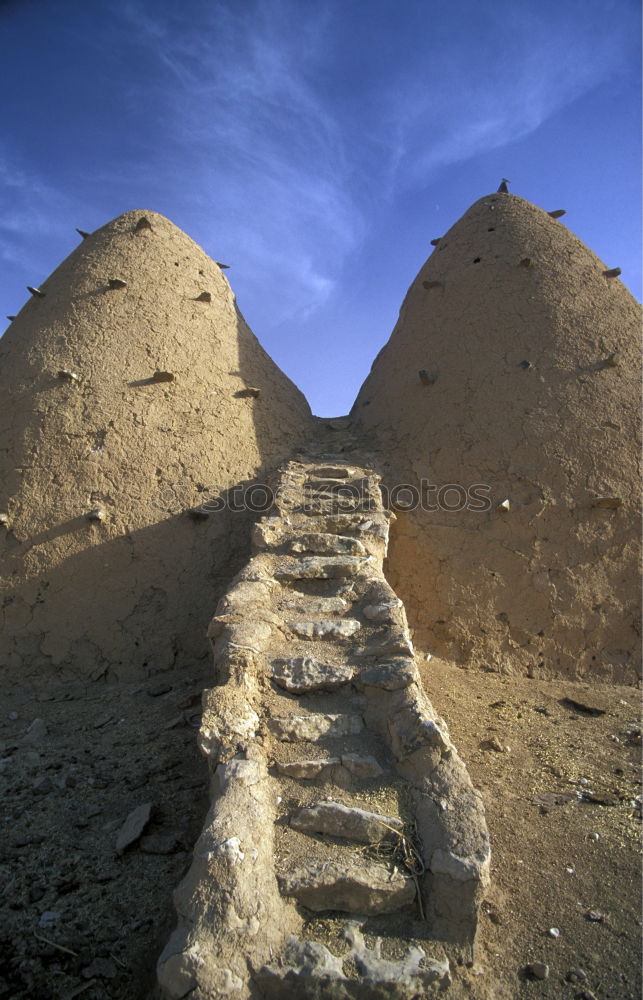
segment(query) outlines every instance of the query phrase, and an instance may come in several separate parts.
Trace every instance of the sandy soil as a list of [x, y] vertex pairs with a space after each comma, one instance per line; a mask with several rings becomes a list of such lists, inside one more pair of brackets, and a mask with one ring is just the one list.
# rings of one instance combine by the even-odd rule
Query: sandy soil
[[[0, 918], [0, 998], [144, 1000], [153, 988], [155, 960], [175, 920], [170, 895], [185, 871], [207, 807], [207, 769], [195, 746], [200, 690], [209, 677], [164, 673], [139, 686], [86, 685], [27, 691], [4, 698], [0, 712], [0, 787], [3, 827], [0, 872], [4, 904]], [[640, 996], [639, 811], [633, 803], [640, 792], [639, 693], [633, 688], [539, 681], [457, 669], [433, 659], [424, 669], [426, 687], [437, 709], [446, 717], [455, 741], [486, 801], [493, 851], [492, 882], [483, 911], [478, 963], [471, 969], [455, 969], [453, 1000], [503, 1000], [507, 998], [636, 998]], [[115, 850], [116, 837], [130, 811], [145, 802], [153, 805], [152, 817], [142, 836], [120, 856]], [[529, 962], [546, 962], [550, 971], [545, 981], [530, 980], [524, 969]], [[563, 700], [571, 699], [605, 714], [590, 714]], [[45, 723], [26, 734], [36, 718]]]

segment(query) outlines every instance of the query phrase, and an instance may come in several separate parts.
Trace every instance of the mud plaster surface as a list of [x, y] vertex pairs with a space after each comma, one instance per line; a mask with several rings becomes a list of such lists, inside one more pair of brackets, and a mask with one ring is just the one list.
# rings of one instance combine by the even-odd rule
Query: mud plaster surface
[[[538, 676], [604, 677], [630, 681], [640, 673], [639, 522], [640, 443], [640, 308], [620, 281], [603, 277], [606, 266], [564, 226], [536, 207], [514, 196], [491, 195], [476, 202], [442, 239], [409, 289], [392, 336], [375, 361], [352, 412], [370, 436], [369, 445], [381, 455], [387, 485], [403, 483], [490, 487], [490, 511], [401, 512], [393, 530], [387, 576], [403, 600], [418, 641], [436, 654], [464, 663]], [[613, 497], [622, 504], [617, 510], [594, 506], [597, 497]], [[433, 385], [422, 384], [419, 369], [436, 377]], [[457, 506], [458, 495], [452, 491], [446, 502]], [[497, 509], [508, 498], [510, 511]], [[615, 354], [616, 368], [606, 361]]]
[[[310, 428], [310, 411], [302, 395], [267, 356], [237, 310], [233, 293], [221, 270], [194, 242], [164, 217], [152, 212], [128, 212], [87, 238], [41, 286], [46, 296], [29, 300], [0, 342], [0, 510], [8, 515], [9, 525], [0, 535], [0, 658], [6, 679], [40, 678], [135, 677], [207, 656], [205, 629], [218, 595], [248, 553], [248, 513], [226, 510], [196, 522], [185, 511], [242, 484], [250, 484], [292, 450]], [[88, 522], [83, 515], [97, 507], [104, 510], [103, 522]], [[156, 370], [174, 375], [172, 382], [153, 382]], [[110, 278], [126, 280], [125, 288], [109, 289]], [[151, 222], [152, 229], [135, 229], [142, 215]], [[56, 375], [62, 369], [79, 375], [77, 381]], [[261, 390], [258, 397], [243, 394], [249, 386]], [[205, 290], [212, 301], [196, 301]]]

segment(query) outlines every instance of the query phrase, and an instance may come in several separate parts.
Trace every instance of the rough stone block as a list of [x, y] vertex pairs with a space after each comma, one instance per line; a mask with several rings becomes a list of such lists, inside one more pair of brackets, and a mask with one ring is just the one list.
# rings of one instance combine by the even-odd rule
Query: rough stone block
[[372, 667], [363, 669], [355, 679], [356, 686], [361, 689], [366, 686], [378, 688], [388, 691], [400, 690], [420, 681], [414, 661], [410, 659], [401, 659], [389, 662], [379, 663]]
[[382, 774], [384, 770], [374, 756], [362, 756], [355, 754], [344, 754], [341, 758], [341, 765], [355, 778], [368, 778], [377, 777]]
[[363, 728], [363, 722], [360, 716], [344, 714], [309, 714], [311, 715], [278, 717], [269, 720], [269, 727], [278, 738], [288, 742], [303, 741], [309, 741], [313, 742], [323, 736], [335, 737], [359, 734]]
[[434, 719], [430, 717], [418, 707], [409, 706], [401, 709], [390, 719], [388, 725], [393, 753], [398, 760], [402, 760], [419, 750], [427, 748], [434, 749], [441, 755], [452, 748], [450, 741]]
[[319, 760], [296, 761], [290, 762], [276, 762], [275, 767], [278, 772], [288, 777], [299, 779], [314, 779], [321, 776], [325, 771], [341, 764], [343, 760], [338, 757], [332, 757]]
[[288, 549], [293, 553], [298, 554], [307, 552], [325, 555], [337, 555], [366, 556], [367, 552], [363, 544], [357, 538], [328, 533], [309, 533], [300, 536], [291, 541]]
[[396, 611], [402, 606], [402, 602], [398, 598], [395, 601], [385, 602], [378, 604], [371, 604], [364, 607], [363, 612], [364, 616], [370, 621], [385, 623], [395, 621], [396, 617]]
[[298, 694], [315, 691], [332, 691], [350, 682], [357, 668], [351, 666], [326, 664], [309, 657], [296, 657], [287, 659], [277, 659], [272, 661], [273, 671], [273, 679], [279, 686], [292, 693]]
[[384, 865], [360, 858], [354, 864], [326, 863], [304, 868], [278, 878], [280, 890], [284, 895], [296, 898], [301, 904], [314, 911], [333, 910], [369, 915], [392, 913], [413, 902], [417, 891], [413, 879], [397, 871], [393, 873]]
[[361, 623], [354, 619], [340, 619], [334, 620], [287, 622], [288, 627], [299, 637], [305, 639], [326, 639], [331, 640], [351, 637], [361, 629]]
[[347, 579], [360, 576], [367, 573], [372, 563], [372, 557], [350, 556], [331, 556], [327, 557], [308, 557], [298, 560], [294, 559], [283, 559], [275, 568], [274, 574], [277, 579], [293, 581], [312, 579]]
[[348, 807], [335, 801], [325, 801], [299, 810], [291, 816], [290, 825], [298, 831], [308, 833], [321, 833], [367, 844], [377, 843], [395, 836], [395, 831], [402, 831], [403, 825], [399, 818], [378, 814], [354, 807]]

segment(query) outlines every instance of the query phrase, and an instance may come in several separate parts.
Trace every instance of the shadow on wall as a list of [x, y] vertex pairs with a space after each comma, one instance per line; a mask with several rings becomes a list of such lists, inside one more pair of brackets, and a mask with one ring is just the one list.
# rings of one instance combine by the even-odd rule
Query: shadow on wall
[[[96, 544], [96, 538], [106, 525], [89, 522], [83, 517], [62, 522], [22, 545], [9, 533], [7, 559], [10, 568], [21, 565], [28, 550], [60, 537], [88, 531], [95, 537], [92, 546], [76, 552], [49, 569], [45, 578], [32, 577], [13, 593], [3, 595], [4, 635], [12, 640], [12, 650], [5, 655], [10, 678], [42, 684], [43, 677], [62, 681], [84, 679], [114, 681], [148, 676], [177, 667], [188, 667], [209, 657], [206, 629], [219, 597], [248, 558], [251, 514], [227, 509], [206, 514], [176, 513], [157, 523]], [[221, 502], [227, 503], [227, 493], [238, 496], [238, 488], [220, 493]]]
[[[23, 511], [40, 505], [39, 530], [25, 530], [25, 522], [0, 528], [4, 583], [0, 592], [0, 663], [6, 684], [86, 679], [133, 680], [166, 670], [203, 664], [210, 654], [206, 631], [220, 596], [249, 557], [250, 524], [259, 516], [239, 502], [245, 492], [264, 479], [309, 433], [304, 399], [263, 350], [235, 306], [238, 344], [238, 364], [216, 398], [226, 400], [223, 418], [200, 425], [197, 450], [194, 428], [184, 455], [176, 443], [180, 430], [168, 444], [167, 455], [144, 452], [125, 455], [124, 466], [136, 470], [114, 479], [113, 503], [105, 502], [93, 517], [81, 498], [92, 494], [97, 475], [86, 460], [60, 473], [74, 479], [72, 490], [47, 490], [41, 468], [51, 462], [47, 444], [60, 433], [41, 418], [42, 386], [27, 383], [19, 401], [21, 423], [30, 425], [10, 454], [0, 510]], [[202, 487], [203, 468], [189, 468], [210, 448], [212, 460], [202, 464], [216, 470]], [[155, 465], [167, 464], [156, 497], [149, 493]], [[230, 486], [229, 470], [242, 466], [256, 475]], [[166, 472], [171, 459], [186, 471], [180, 482], [172, 483]], [[72, 409], [62, 415], [68, 425], [81, 419]], [[18, 355], [26, 349], [17, 339], [8, 347]], [[135, 392], [157, 391], [156, 385], [146, 383]], [[218, 502], [202, 512], [199, 505], [215, 498]], [[224, 479], [227, 489], [218, 488], [216, 479]], [[255, 391], [233, 391], [241, 384]], [[41, 470], [32, 476], [31, 467], [39, 463]], [[47, 372], [38, 373], [49, 387]]]

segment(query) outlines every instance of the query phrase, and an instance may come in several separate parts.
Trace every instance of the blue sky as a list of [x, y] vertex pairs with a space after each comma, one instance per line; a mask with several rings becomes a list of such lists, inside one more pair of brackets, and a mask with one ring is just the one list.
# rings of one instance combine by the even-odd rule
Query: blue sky
[[91, 230], [131, 208], [150, 208], [168, 216], [217, 259], [226, 262], [240, 308], [267, 351], [306, 394], [316, 414], [347, 413], [378, 349], [389, 337], [406, 290], [438, 237], [478, 198], [496, 189], [502, 175], [511, 178], [511, 190], [546, 209], [567, 208], [566, 224], [610, 266], [621, 266], [625, 283], [641, 300], [640, 3], [634, 0], [328, 0], [0, 0], [0, 41], [5, 80], [0, 141], [0, 313], [17, 313], [26, 299], [25, 285], [40, 283], [77, 244], [74, 226]]

